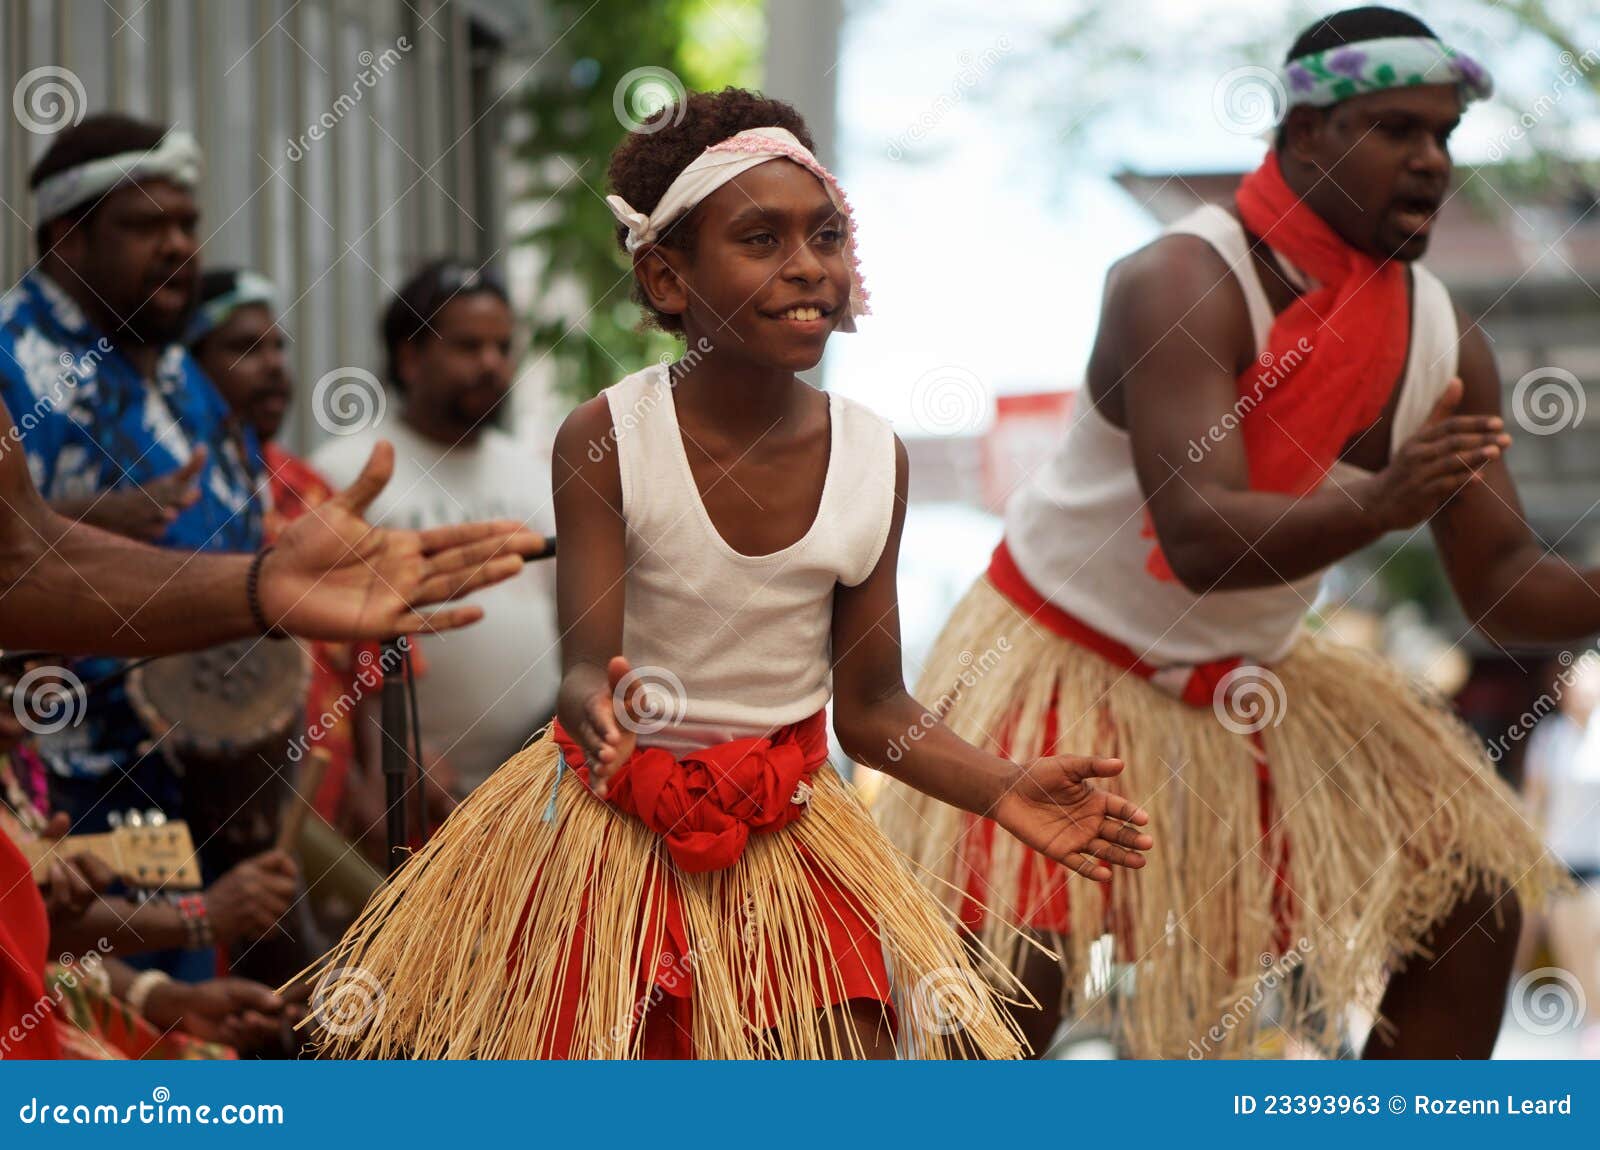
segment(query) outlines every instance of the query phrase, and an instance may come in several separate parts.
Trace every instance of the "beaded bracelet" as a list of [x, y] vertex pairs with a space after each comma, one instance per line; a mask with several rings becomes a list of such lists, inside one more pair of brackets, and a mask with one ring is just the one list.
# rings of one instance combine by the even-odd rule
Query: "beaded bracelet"
[[288, 638], [287, 633], [280, 628], [269, 624], [260, 601], [259, 586], [261, 571], [267, 556], [275, 549], [271, 546], [267, 546], [258, 551], [253, 558], [248, 570], [246, 587], [248, 607], [252, 621], [258, 631], [268, 638], [279, 639]]

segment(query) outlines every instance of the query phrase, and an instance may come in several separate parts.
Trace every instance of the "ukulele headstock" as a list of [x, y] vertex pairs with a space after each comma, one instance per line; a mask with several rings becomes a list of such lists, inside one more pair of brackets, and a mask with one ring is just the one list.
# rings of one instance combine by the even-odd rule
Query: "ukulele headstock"
[[144, 889], [197, 890], [202, 886], [198, 859], [187, 824], [181, 821], [168, 821], [152, 824], [147, 821], [142, 825], [125, 825], [109, 832], [112, 863], [126, 885]]

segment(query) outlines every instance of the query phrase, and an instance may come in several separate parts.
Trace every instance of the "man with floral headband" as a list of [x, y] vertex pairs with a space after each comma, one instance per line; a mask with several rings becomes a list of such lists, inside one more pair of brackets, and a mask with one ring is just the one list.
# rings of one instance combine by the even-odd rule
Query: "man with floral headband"
[[[1169, 836], [1142, 875], [1118, 877], [1106, 898], [1067, 887], [1064, 873], [992, 826], [894, 785], [880, 799], [882, 821], [994, 946], [1018, 925], [1060, 946], [1063, 964], [1013, 947], [1013, 960], [1043, 1003], [1082, 1008], [1090, 951], [1107, 934], [1134, 975], [1121, 1020], [1126, 1046], [1141, 1057], [1248, 1055], [1265, 1016], [1263, 980], [1286, 1000], [1276, 1019], [1332, 1050], [1353, 1005], [1378, 1009], [1367, 1057], [1487, 1057], [1497, 1038], [1520, 912], [1558, 880], [1535, 833], [1465, 727], [1388, 665], [1302, 627], [1325, 569], [1387, 534], [1430, 526], [1463, 609], [1497, 643], [1571, 640], [1600, 629], [1600, 575], [1548, 557], [1525, 523], [1506, 466], [1499, 378], [1486, 339], [1418, 260], [1451, 181], [1448, 141], [1467, 105], [1490, 94], [1486, 72], [1405, 13], [1369, 6], [1319, 19], [1290, 49], [1281, 78], [1289, 106], [1272, 151], [1227, 205], [1204, 205], [1113, 268], [1079, 411], [1059, 450], [1012, 498], [989, 570], [961, 602], [930, 657], [918, 694], [958, 733], [1024, 759], [1060, 742], [1128, 762], [1123, 785]], [[1058, 1009], [1020, 1015], [1036, 1048], [1057, 1028]], [[1008, 657], [979, 677], [969, 654], [1005, 640]]]

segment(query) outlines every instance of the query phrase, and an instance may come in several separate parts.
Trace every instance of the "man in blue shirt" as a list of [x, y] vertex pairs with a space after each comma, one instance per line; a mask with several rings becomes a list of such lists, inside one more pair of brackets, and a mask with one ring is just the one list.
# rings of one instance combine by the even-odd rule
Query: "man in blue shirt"
[[[93, 525], [169, 547], [195, 551], [256, 551], [262, 543], [262, 500], [256, 489], [260, 453], [251, 433], [230, 423], [227, 406], [180, 343], [197, 289], [199, 151], [188, 135], [117, 115], [89, 117], [58, 135], [32, 172], [40, 261], [0, 302], [0, 398], [13, 410], [33, 481], [58, 512]], [[52, 771], [52, 797], [82, 831], [101, 829], [111, 813], [130, 808], [180, 812], [178, 780], [159, 752], [140, 754], [149, 735], [119, 686], [96, 692], [82, 722], [38, 739], [37, 747]], [[98, 659], [75, 664], [73, 670], [86, 684], [119, 669], [118, 662]]]

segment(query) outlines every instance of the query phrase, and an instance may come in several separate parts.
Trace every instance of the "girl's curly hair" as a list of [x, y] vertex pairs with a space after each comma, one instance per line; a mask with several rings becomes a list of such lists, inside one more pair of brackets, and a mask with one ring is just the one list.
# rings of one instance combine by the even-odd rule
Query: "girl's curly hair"
[[[675, 178], [707, 147], [753, 127], [781, 127], [792, 133], [809, 150], [815, 147], [801, 115], [789, 104], [746, 89], [729, 87], [717, 92], [690, 92], [683, 101], [660, 110], [619, 144], [610, 158], [607, 175], [609, 188], [639, 212], [651, 213]], [[644, 310], [647, 325], [675, 334], [682, 332], [681, 318], [656, 311], [636, 279], [631, 296]], [[662, 237], [659, 245], [685, 251], [693, 250], [696, 216], [692, 211]], [[623, 247], [627, 229], [618, 224], [616, 236], [619, 247]]]

